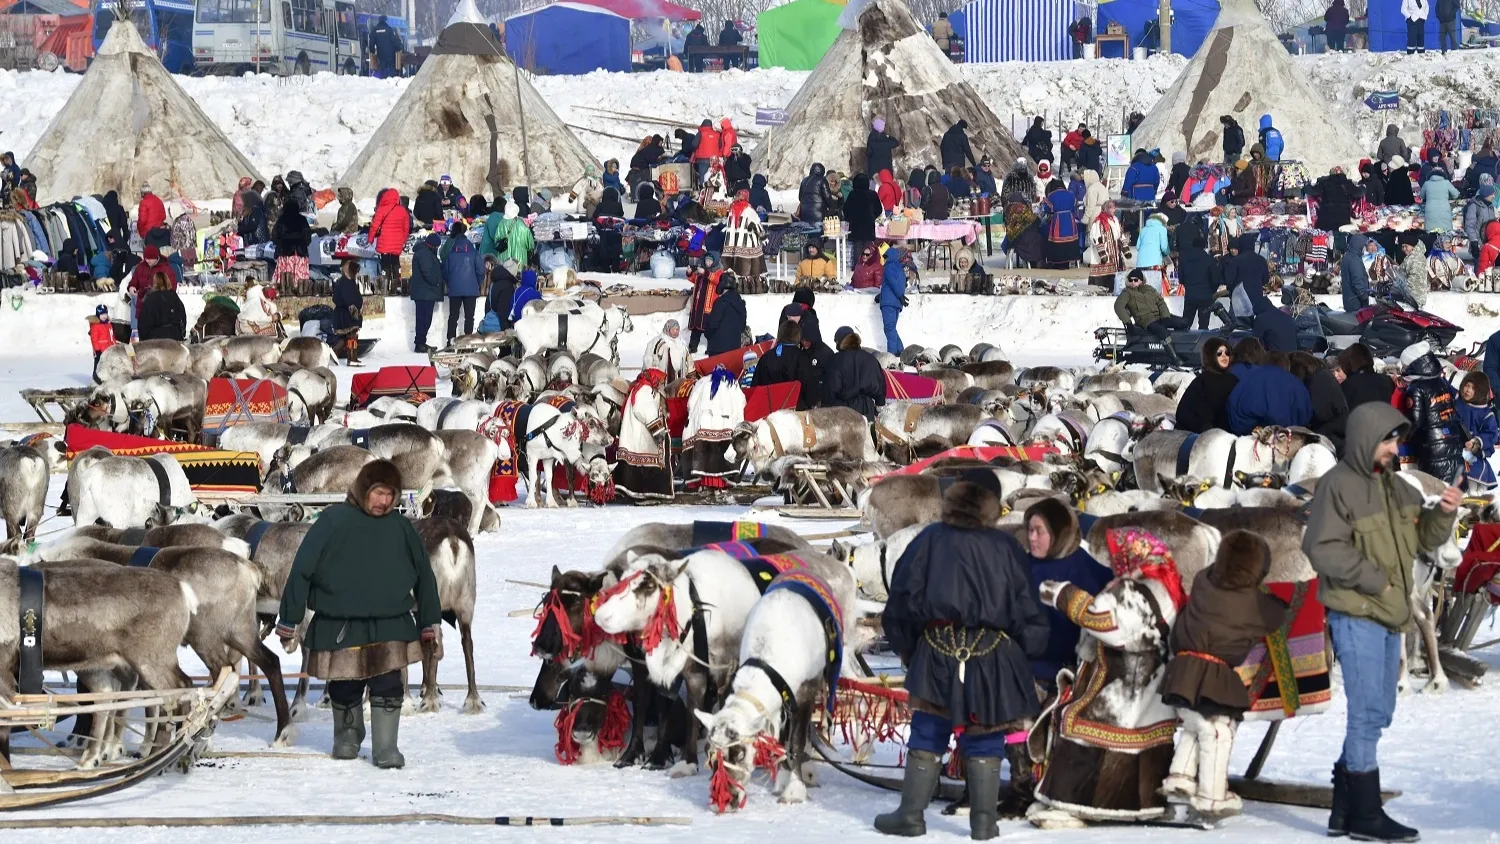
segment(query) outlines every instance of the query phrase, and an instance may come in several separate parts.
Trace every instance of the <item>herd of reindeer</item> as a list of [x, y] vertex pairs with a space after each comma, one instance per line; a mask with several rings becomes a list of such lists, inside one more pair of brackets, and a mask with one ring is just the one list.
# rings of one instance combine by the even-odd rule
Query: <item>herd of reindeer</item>
[[[782, 736], [780, 799], [804, 800], [811, 719], [827, 694], [826, 624], [811, 603], [792, 591], [766, 591], [765, 558], [804, 569], [826, 583], [841, 608], [842, 675], [865, 675], [861, 654], [879, 638], [869, 617], [908, 541], [939, 516], [943, 476], [978, 466], [995, 471], [1005, 496], [1000, 527], [1024, 535], [1020, 514], [1038, 497], [1060, 497], [1085, 517], [1086, 545], [1102, 551], [1104, 531], [1123, 526], [1145, 527], [1171, 546], [1185, 582], [1213, 560], [1222, 531], [1248, 528], [1272, 544], [1275, 581], [1315, 577], [1300, 547], [1306, 501], [1336, 459], [1329, 440], [1305, 428], [1264, 428], [1244, 437], [1213, 430], [1193, 439], [1171, 428], [1177, 393], [1192, 375], [1057, 367], [1014, 368], [996, 346], [912, 348], [881, 363], [942, 381], [941, 398], [928, 403], [888, 401], [873, 424], [849, 409], [780, 410], [751, 423], [740, 421], [722, 447], [748, 483], [766, 482], [790, 497], [813, 478], [837, 478], [856, 493], [863, 524], [848, 540], [817, 547], [790, 529], [768, 524], [747, 532], [721, 523], [645, 524], [624, 534], [599, 568], [553, 572], [531, 646], [543, 663], [530, 700], [537, 709], [559, 709], [559, 747], [578, 748], [574, 758], [694, 773], [703, 738], [741, 804], [760, 735]], [[354, 412], [336, 409], [332, 350], [313, 338], [230, 337], [199, 345], [153, 340], [104, 355], [93, 392], [68, 410], [69, 421], [106, 430], [197, 439], [208, 379], [222, 373], [273, 380], [287, 388], [293, 423], [252, 422], [227, 429], [218, 447], [259, 454], [265, 493], [343, 493], [371, 459], [395, 461], [408, 488], [423, 491], [415, 523], [431, 557], [445, 611], [461, 635], [469, 685], [462, 712], [482, 712], [474, 671], [472, 625], [477, 604], [474, 536], [500, 528], [487, 488], [495, 466], [520, 454], [528, 506], [555, 506], [554, 469], [571, 475], [562, 497], [576, 505], [572, 474], [603, 484], [628, 391], [614, 350], [630, 319], [621, 311], [583, 301], [539, 306], [513, 335], [464, 338], [474, 347], [449, 370], [453, 394], [416, 404], [386, 396]], [[278, 659], [264, 643], [310, 513], [294, 503], [215, 508], [200, 503], [172, 455], [119, 456], [97, 446], [67, 460], [61, 439], [37, 434], [0, 449], [0, 510], [9, 531], [0, 562], [0, 617], [17, 617], [20, 565], [46, 571], [45, 669], [75, 672], [92, 691], [189, 686], [176, 654], [186, 644], [213, 673], [246, 657], [265, 678], [276, 713], [275, 745], [289, 744], [293, 722], [307, 706], [307, 680], [288, 703]], [[1444, 576], [1461, 562], [1458, 536], [1420, 561], [1415, 603], [1423, 647], [1410, 647], [1412, 669], [1426, 672], [1428, 692], [1448, 685], [1436, 642]], [[64, 473], [74, 527], [36, 542], [51, 475]], [[547, 438], [491, 436], [484, 427], [502, 401], [531, 405], [529, 426], [550, 430]], [[101, 717], [90, 725], [83, 767], [110, 762], [124, 751], [119, 725]], [[961, 445], [1017, 445], [1037, 457], [942, 458], [913, 473], [904, 466]], [[20, 637], [14, 625], [0, 625], [0, 696], [13, 693]], [[1485, 497], [1470, 497], [1459, 522], [1500, 521], [1500, 510]], [[419, 709], [437, 711], [436, 665], [424, 663]], [[1446, 484], [1419, 471], [1400, 476], [1434, 498]], [[681, 683], [687, 708], [660, 692]], [[628, 695], [614, 685], [621, 670], [632, 675]], [[247, 705], [264, 703], [258, 682], [251, 684]], [[809, 462], [826, 468], [823, 476], [796, 470]], [[648, 748], [647, 724], [659, 725]], [[682, 396], [691, 384], [662, 391]]]

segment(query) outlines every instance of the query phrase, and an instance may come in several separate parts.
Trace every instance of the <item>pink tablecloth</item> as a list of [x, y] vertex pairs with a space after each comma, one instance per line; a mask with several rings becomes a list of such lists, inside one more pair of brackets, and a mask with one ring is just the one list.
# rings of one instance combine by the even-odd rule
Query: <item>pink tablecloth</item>
[[[911, 224], [905, 238], [915, 240], [939, 241], [943, 242], [963, 239], [964, 244], [974, 244], [982, 230], [980, 224], [972, 220], [948, 220], [946, 221], [925, 221]], [[887, 226], [878, 223], [876, 233], [878, 239], [888, 239]]]

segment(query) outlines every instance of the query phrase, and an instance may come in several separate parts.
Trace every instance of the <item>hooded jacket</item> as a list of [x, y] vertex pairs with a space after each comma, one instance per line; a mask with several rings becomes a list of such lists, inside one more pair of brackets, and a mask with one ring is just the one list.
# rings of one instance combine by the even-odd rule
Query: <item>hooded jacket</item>
[[661, 216], [663, 210], [659, 201], [656, 196], [656, 188], [649, 182], [642, 182], [636, 188], [636, 203], [633, 213], [635, 219], [653, 220]]
[[1171, 314], [1166, 302], [1158, 290], [1146, 282], [1137, 287], [1126, 286], [1117, 297], [1114, 303], [1114, 311], [1116, 315], [1127, 328], [1134, 327], [1144, 328], [1157, 320], [1170, 318]]
[[138, 334], [141, 341], [162, 339], [182, 341], [186, 339], [186, 316], [184, 304], [174, 289], [149, 291], [144, 297], [138, 314]]
[[1399, 130], [1396, 124], [1387, 124], [1386, 133], [1377, 146], [1377, 157], [1381, 164], [1388, 164], [1392, 157], [1399, 156], [1406, 160], [1410, 160], [1412, 156], [1411, 148], [1399, 137]]
[[1238, 122], [1231, 118], [1231, 122], [1224, 126], [1223, 133], [1222, 145], [1226, 158], [1236, 158], [1243, 153], [1245, 146], [1245, 138], [1243, 129]]
[[1492, 194], [1489, 198], [1476, 195], [1465, 204], [1463, 215], [1463, 230], [1471, 244], [1482, 244], [1487, 238], [1488, 224], [1496, 219], [1496, 213]]
[[763, 210], [769, 212], [773, 206], [767, 188], [768, 180], [764, 174], [756, 174], [752, 180], [750, 191], [750, 205], [758, 211]]
[[701, 125], [698, 130], [697, 139], [692, 156], [693, 161], [710, 160], [721, 156], [721, 133], [705, 120], [706, 125]]
[[144, 241], [149, 232], [166, 224], [167, 216], [163, 201], [153, 193], [147, 193], [142, 196], [137, 211], [137, 232]]
[[430, 228], [434, 221], [442, 217], [441, 198], [438, 192], [438, 183], [433, 180], [427, 180], [418, 190], [412, 206], [412, 216], [425, 227]]
[[826, 178], [826, 171], [822, 163], [814, 163], [810, 168], [808, 176], [803, 179], [799, 187], [799, 217], [804, 223], [821, 223], [825, 215], [829, 214], [834, 205], [834, 200]]
[[795, 382], [801, 384], [796, 409], [805, 410], [818, 406], [820, 400], [818, 371], [813, 362], [813, 352], [798, 345], [779, 343], [758, 360], [752, 379], [751, 386], [756, 387]]
[[1444, 376], [1443, 368], [1435, 354], [1427, 353], [1408, 365], [1403, 374], [1406, 384], [1401, 396], [1401, 408], [1411, 421], [1411, 432], [1406, 441], [1406, 452], [1416, 463], [1419, 469], [1450, 483], [1456, 483], [1464, 466], [1462, 450], [1469, 437], [1457, 412], [1458, 397], [1456, 391]]
[[867, 160], [867, 171], [877, 173], [884, 171], [894, 171], [893, 155], [896, 148], [900, 147], [900, 141], [885, 131], [877, 131], [872, 128], [867, 138], [866, 148]]
[[781, 319], [784, 320], [790, 316], [797, 316], [803, 341], [815, 347], [823, 344], [818, 315], [815, 309], [815, 291], [809, 287], [800, 287], [793, 291], [792, 302], [783, 308]]
[[1225, 534], [1212, 565], [1195, 575], [1188, 602], [1172, 624], [1170, 651], [1174, 654], [1166, 668], [1160, 687], [1164, 703], [1208, 715], [1233, 713], [1236, 717], [1251, 707], [1246, 686], [1234, 670], [1267, 635], [1281, 628], [1288, 606], [1258, 587], [1270, 569], [1270, 553], [1264, 541], [1245, 531], [1231, 531]]
[[1308, 193], [1320, 198], [1317, 213], [1317, 227], [1322, 230], [1336, 232], [1352, 221], [1353, 206], [1358, 197], [1358, 187], [1342, 172], [1330, 174], [1318, 180]]
[[1266, 260], [1255, 252], [1257, 234], [1253, 232], [1241, 235], [1237, 243], [1238, 254], [1226, 259], [1224, 275], [1224, 282], [1232, 294], [1236, 287], [1243, 289], [1243, 295], [1248, 298], [1252, 305], [1251, 314], [1258, 312], [1258, 303], [1268, 301], [1264, 291], [1269, 278], [1269, 267]]
[[892, 246], [887, 249], [878, 302], [881, 310], [890, 310], [901, 311], [905, 306], [907, 282], [905, 262], [906, 255], [905, 250], [900, 247]]
[[529, 268], [522, 271], [520, 279], [512, 299], [509, 316], [511, 323], [517, 322], [521, 317], [527, 304], [542, 298], [537, 286], [537, 275], [535, 271]]
[[387, 187], [377, 196], [376, 209], [372, 218], [369, 239], [374, 242], [378, 255], [399, 255], [405, 246], [411, 230], [411, 217], [399, 203], [399, 196], [396, 190]]
[[872, 289], [880, 287], [883, 273], [883, 268], [879, 251], [872, 243], [863, 249], [853, 269], [851, 285], [854, 289]]
[[1094, 171], [1102, 174], [1104, 157], [1102, 147], [1097, 138], [1091, 136], [1084, 139], [1078, 153], [1078, 167]]
[[1042, 118], [1038, 117], [1027, 131], [1021, 142], [1032, 160], [1038, 162], [1045, 160], [1051, 161], [1054, 157], [1052, 151], [1053, 142], [1051, 132], [1044, 128]]
[[484, 276], [484, 266], [482, 257], [477, 247], [465, 236], [460, 235], [453, 239], [453, 244], [443, 261], [443, 275], [448, 297], [479, 297], [481, 282]]
[[1256, 305], [1253, 335], [1260, 340], [1267, 350], [1290, 353], [1298, 350], [1296, 325], [1293, 317], [1275, 306], [1268, 298], [1262, 298]]
[[1484, 273], [1495, 267], [1500, 260], [1500, 220], [1493, 220], [1485, 225], [1484, 243], [1480, 251], [1476, 272]]
[[749, 155], [742, 151], [737, 154], [731, 153], [725, 156], [724, 169], [724, 177], [730, 185], [748, 183], [751, 178], [752, 159]]
[[[1070, 583], [1091, 594], [1099, 594], [1113, 578], [1112, 569], [1101, 564], [1080, 546], [1081, 534], [1075, 511], [1056, 498], [1043, 498], [1027, 509], [1023, 525], [1028, 525], [1032, 517], [1040, 517], [1045, 522], [1052, 541], [1046, 556], [1041, 558], [1025, 553], [1031, 591], [1036, 595], [1042, 582], [1050, 581]], [[1075, 667], [1078, 660], [1076, 652], [1082, 630], [1057, 609], [1043, 604], [1043, 614], [1047, 621], [1049, 632], [1045, 650], [1030, 661], [1034, 680], [1051, 687], [1061, 669]]]
[[976, 164], [966, 132], [967, 122], [961, 119], [946, 131], [940, 140], [940, 155], [942, 168], [945, 172], [955, 167], [971, 166]]
[[1103, 183], [1098, 174], [1091, 170], [1083, 170], [1082, 179], [1085, 187], [1083, 203], [1083, 214], [1082, 221], [1085, 226], [1091, 223], [1102, 211], [1104, 204], [1109, 201], [1108, 189]]
[[1219, 263], [1203, 247], [1203, 236], [1194, 228], [1187, 228], [1181, 244], [1178, 266], [1179, 277], [1184, 287], [1184, 301], [1205, 302], [1214, 300], [1214, 295], [1222, 281]]
[[1348, 240], [1345, 252], [1340, 259], [1340, 280], [1343, 309], [1347, 312], [1354, 312], [1368, 304], [1369, 294], [1369, 283], [1368, 272], [1362, 257], [1369, 239], [1363, 234], [1351, 234]]
[[1318, 599], [1327, 609], [1347, 615], [1373, 620], [1396, 632], [1411, 627], [1410, 597], [1415, 556], [1438, 549], [1448, 538], [1455, 518], [1436, 507], [1423, 508], [1424, 496], [1385, 467], [1375, 468], [1373, 456], [1379, 443], [1392, 431], [1408, 432], [1412, 424], [1397, 410], [1386, 404], [1367, 403], [1354, 408], [1348, 420], [1345, 453], [1337, 466], [1318, 480], [1301, 546], [1319, 577]]
[[840, 349], [831, 359], [825, 375], [822, 402], [824, 407], [847, 407], [860, 413], [868, 420], [873, 422], [878, 408], [885, 404], [886, 386], [884, 372], [875, 356], [863, 349], [857, 335], [851, 334], [840, 345]]
[[409, 284], [410, 298], [415, 301], [440, 301], [444, 294], [443, 271], [437, 248], [430, 245], [424, 239], [413, 248], [412, 275]]
[[510, 328], [513, 324], [509, 317], [510, 308], [518, 281], [514, 274], [502, 263], [496, 263], [489, 271], [490, 286], [486, 294], [486, 311], [495, 313], [499, 321], [500, 331]]
[[344, 502], [330, 506], [316, 520], [299, 546], [281, 601], [278, 623], [293, 628], [302, 622], [307, 610], [316, 611], [304, 638], [305, 647], [317, 651], [357, 648], [384, 642], [417, 642], [421, 630], [441, 622], [441, 609], [435, 577], [423, 542], [412, 524], [394, 508], [383, 516], [374, 516], [362, 509], [369, 490], [378, 485], [401, 491], [401, 474], [390, 461], [378, 460], [363, 467]]
[[1149, 202], [1155, 199], [1160, 180], [1160, 172], [1148, 153], [1142, 151], [1135, 156], [1125, 175], [1122, 185], [1122, 196], [1139, 202]]
[[729, 118], [722, 118], [719, 127], [719, 157], [728, 158], [732, 153], [733, 147], [738, 144], [738, 134]]
[[705, 317], [706, 354], [710, 357], [737, 349], [741, 347], [743, 333], [747, 324], [746, 304], [734, 285], [733, 278], [726, 273], [720, 279], [712, 308]]
[[882, 214], [882, 199], [870, 189], [869, 177], [862, 173], [854, 176], [851, 191], [843, 206], [843, 216], [849, 225], [849, 240], [856, 243], [875, 241], [876, 229], [876, 219]]
[[1429, 266], [1424, 245], [1419, 241], [1414, 244], [1410, 253], [1405, 256], [1400, 265], [1402, 288], [1419, 309], [1425, 307], [1427, 295], [1430, 291]]
[[1444, 173], [1439, 170], [1431, 173], [1422, 186], [1424, 223], [1423, 227], [1426, 232], [1447, 232], [1453, 229], [1452, 200], [1460, 199], [1460, 194]]
[[888, 213], [894, 210], [901, 203], [901, 189], [896, 183], [892, 172], [888, 169], [883, 169], [878, 172], [878, 187], [877, 196], [883, 210]]
[[1384, 194], [1385, 204], [1399, 206], [1410, 206], [1416, 203], [1411, 177], [1412, 165], [1393, 168], [1386, 176], [1384, 186]]
[[1170, 248], [1165, 215], [1153, 213], [1142, 226], [1138, 235], [1136, 246], [1136, 266], [1144, 268], [1164, 266], [1170, 252]]
[[280, 218], [276, 221], [272, 234], [278, 259], [284, 257], [307, 257], [312, 234], [311, 229], [302, 213], [289, 203], [284, 207]]
[[360, 223], [358, 210], [355, 204], [352, 189], [345, 187], [340, 187], [337, 192], [340, 203], [335, 222], [332, 230], [337, 233], [352, 234], [358, 231]]
[[922, 207], [925, 218], [931, 220], [947, 220], [952, 207], [952, 196], [947, 187], [943, 185], [940, 174], [934, 172], [929, 174], [927, 190]]
[[1283, 427], [1306, 426], [1312, 418], [1310, 393], [1299, 379], [1277, 366], [1269, 364], [1256, 366], [1235, 363], [1230, 370], [1239, 380], [1231, 394], [1227, 406], [1230, 432], [1241, 436], [1249, 434], [1256, 428], [1271, 425]]
[[[929, 525], [911, 541], [894, 568], [881, 624], [893, 649], [907, 666], [906, 687], [916, 707], [944, 711], [957, 724], [994, 727], [1039, 713], [1030, 660], [1044, 656], [1048, 642], [1049, 628], [1031, 581], [1024, 551], [1010, 535], [992, 527], [1001, 507], [995, 495], [970, 482], [958, 481], [944, 496], [941, 522]], [[945, 624], [986, 641], [963, 666], [965, 680], [959, 682], [960, 662], [933, 645], [932, 628]]]
[[1274, 127], [1271, 116], [1267, 114], [1261, 116], [1259, 123], [1259, 139], [1265, 149], [1266, 157], [1272, 161], [1279, 161], [1283, 152], [1284, 144], [1281, 132]]

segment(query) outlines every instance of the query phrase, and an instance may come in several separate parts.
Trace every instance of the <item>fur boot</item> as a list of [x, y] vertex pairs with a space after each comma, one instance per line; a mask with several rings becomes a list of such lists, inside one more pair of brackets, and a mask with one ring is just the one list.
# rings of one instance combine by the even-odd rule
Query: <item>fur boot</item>
[[1171, 802], [1186, 802], [1197, 791], [1199, 756], [1198, 736], [1195, 731], [1187, 728], [1185, 717], [1191, 710], [1178, 709], [1179, 717], [1184, 719], [1184, 724], [1179, 733], [1172, 764], [1169, 774], [1158, 791]]
[[1194, 809], [1206, 816], [1221, 817], [1238, 814], [1243, 810], [1240, 798], [1228, 790], [1228, 769], [1236, 727], [1235, 720], [1225, 715], [1206, 716], [1183, 709], [1184, 727], [1191, 727], [1197, 736], [1198, 758], [1196, 791], [1190, 801]]

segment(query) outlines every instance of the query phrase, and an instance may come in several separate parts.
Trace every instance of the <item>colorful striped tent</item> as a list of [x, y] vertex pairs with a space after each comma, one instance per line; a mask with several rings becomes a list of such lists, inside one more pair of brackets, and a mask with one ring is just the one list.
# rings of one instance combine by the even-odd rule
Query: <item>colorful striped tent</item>
[[961, 8], [963, 28], [954, 27], [964, 39], [965, 62], [1040, 61], [1058, 61], [1073, 59], [1072, 45], [1067, 32], [1069, 25], [1085, 14], [1084, 8], [1073, 0], [974, 0]]

